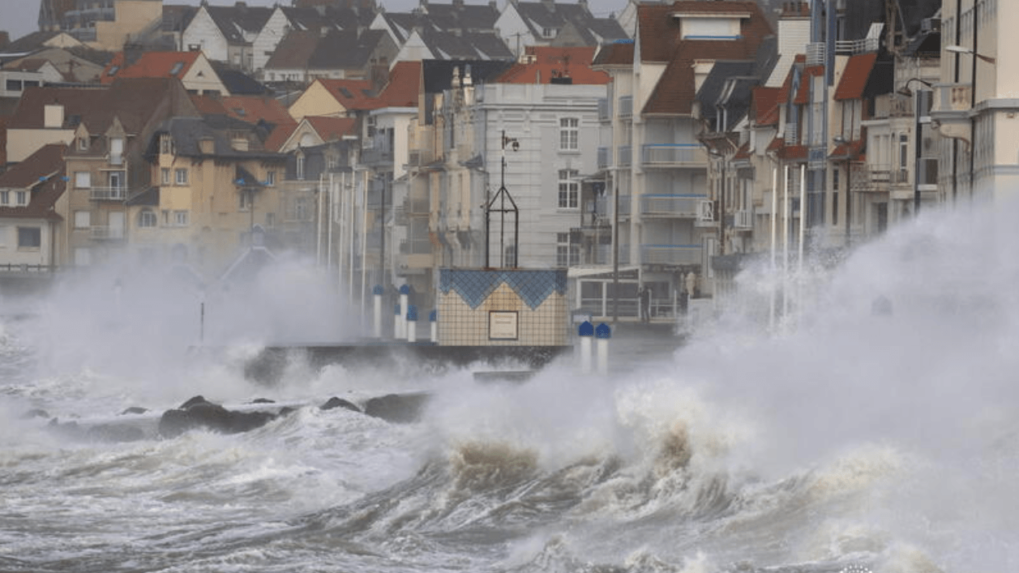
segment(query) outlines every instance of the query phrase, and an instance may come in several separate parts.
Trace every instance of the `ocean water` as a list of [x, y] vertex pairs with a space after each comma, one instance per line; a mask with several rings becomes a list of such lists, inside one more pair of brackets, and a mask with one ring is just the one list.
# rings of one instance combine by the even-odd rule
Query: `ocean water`
[[[1017, 571], [1019, 440], [1016, 385], [1019, 342], [1018, 233], [1007, 224], [1014, 206], [1001, 204], [993, 215], [976, 207], [961, 213], [933, 213], [858, 249], [836, 268], [815, 264], [789, 277], [758, 268], [742, 276], [744, 294], [674, 352], [634, 353], [634, 349], [671, 346], [622, 328], [615, 341], [609, 376], [582, 376], [570, 358], [552, 364], [525, 384], [476, 383], [471, 368], [423, 372], [406, 363], [350, 371], [339, 364], [317, 371], [295, 360], [275, 385], [246, 380], [242, 367], [264, 344], [357, 338], [359, 321], [301, 261], [285, 261], [250, 287], [201, 293], [156, 271], [117, 267], [79, 278], [34, 299], [0, 298], [0, 571], [142, 572], [261, 571], [425, 572], [940, 573]], [[161, 414], [197, 394], [237, 410], [259, 397], [297, 410], [248, 433], [226, 435], [202, 430], [163, 440], [154, 432]], [[419, 422], [395, 424], [344, 409], [318, 409], [332, 395], [360, 404], [374, 395], [427, 390], [432, 396]], [[104, 441], [87, 430], [110, 423], [135, 426], [144, 436], [129, 442]], [[788, 313], [769, 325], [767, 300], [778, 285], [795, 294]], [[188, 351], [200, 339], [218, 352]], [[875, 311], [880, 296], [891, 303], [891, 312]]]

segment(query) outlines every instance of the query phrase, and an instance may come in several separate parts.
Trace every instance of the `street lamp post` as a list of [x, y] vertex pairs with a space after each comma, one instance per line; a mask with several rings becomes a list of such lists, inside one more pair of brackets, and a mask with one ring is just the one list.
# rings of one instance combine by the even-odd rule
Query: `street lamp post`
[[910, 78], [898, 92], [901, 95], [908, 97], [914, 95], [914, 126], [915, 140], [914, 145], [915, 149], [913, 186], [914, 196], [914, 217], [918, 217], [921, 206], [921, 199], [920, 182], [922, 151], [922, 125], [929, 122], [929, 118], [924, 122], [920, 109], [922, 101], [921, 97], [921, 90], [914, 93], [908, 88], [909, 84], [915, 81], [920, 83], [929, 89], [933, 88], [932, 84], [919, 78]]

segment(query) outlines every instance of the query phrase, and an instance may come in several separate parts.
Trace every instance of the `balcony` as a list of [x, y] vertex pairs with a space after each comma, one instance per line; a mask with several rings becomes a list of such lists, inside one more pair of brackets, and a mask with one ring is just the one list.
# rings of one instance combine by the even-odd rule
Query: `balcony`
[[826, 44], [823, 42], [819, 42], [815, 43], [808, 43], [806, 46], [806, 66], [817, 66], [824, 65], [826, 53]]
[[607, 147], [599, 147], [597, 150], [597, 169], [607, 169], [610, 165], [609, 157], [610, 155], [610, 149]]
[[664, 194], [647, 194], [640, 197], [640, 210], [642, 217], [655, 218], [682, 218], [689, 219], [698, 218], [702, 207], [701, 203], [706, 200], [707, 196], [699, 195]]
[[627, 167], [631, 166], [632, 160], [632, 146], [627, 145], [617, 147], [617, 165], [620, 167]]
[[641, 264], [682, 265], [695, 265], [700, 264], [702, 256], [702, 247], [698, 245], [643, 244], [640, 246]]
[[125, 237], [125, 229], [122, 227], [100, 226], [92, 226], [90, 229], [90, 235], [93, 240], [123, 240]]
[[366, 165], [370, 166], [374, 165], [393, 164], [393, 151], [389, 146], [377, 141], [374, 146], [362, 149], [361, 156], [361, 162]]
[[125, 187], [115, 186], [117, 187], [91, 187], [90, 192], [90, 199], [94, 201], [125, 201], [127, 193], [127, 188]]
[[599, 122], [608, 122], [612, 120], [611, 113], [612, 115], [611, 102], [606, 98], [600, 98], [597, 103], [598, 116]]
[[891, 185], [909, 183], [909, 172], [905, 169], [893, 169], [887, 165], [859, 163], [854, 163], [851, 168], [851, 189], [856, 192], [888, 192]]
[[647, 167], [654, 167], [675, 168], [679, 167], [700, 168], [707, 168], [707, 154], [704, 148], [699, 144], [678, 143], [674, 144], [651, 144], [642, 146], [642, 157], [643, 165]]
[[619, 98], [619, 103], [618, 114], [620, 119], [625, 120], [632, 118], [633, 110], [633, 100], [632, 96], [624, 96]]

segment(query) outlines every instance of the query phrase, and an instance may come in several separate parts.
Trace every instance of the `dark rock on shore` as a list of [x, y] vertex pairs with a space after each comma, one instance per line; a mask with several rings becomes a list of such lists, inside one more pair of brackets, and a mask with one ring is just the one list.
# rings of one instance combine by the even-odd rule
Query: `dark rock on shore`
[[171, 438], [196, 428], [202, 428], [225, 433], [237, 433], [249, 431], [262, 426], [284, 414], [263, 411], [249, 412], [231, 411], [220, 405], [209, 402], [202, 396], [197, 396], [188, 400], [178, 409], [165, 411], [159, 422], [158, 431], [161, 436]]
[[144, 414], [148, 412], [148, 409], [141, 407], [133, 406], [127, 408], [121, 412], [121, 415]]
[[413, 394], [392, 394], [370, 399], [365, 403], [364, 414], [396, 423], [410, 423], [418, 420], [430, 396], [423, 393], [415, 393]]
[[336, 408], [344, 408], [356, 412], [361, 413], [361, 409], [354, 404], [346, 400], [333, 396], [326, 402], [320, 406], [320, 410], [330, 410]]

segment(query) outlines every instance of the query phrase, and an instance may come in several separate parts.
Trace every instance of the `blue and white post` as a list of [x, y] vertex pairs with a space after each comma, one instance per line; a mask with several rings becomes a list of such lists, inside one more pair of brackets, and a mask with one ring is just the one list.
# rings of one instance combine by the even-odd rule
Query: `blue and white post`
[[592, 369], [592, 339], [594, 335], [594, 326], [590, 321], [585, 321], [578, 326], [578, 335], [580, 339], [580, 366], [582, 374], [589, 374]]
[[437, 344], [438, 342], [437, 315], [437, 310], [432, 310], [429, 315], [430, 331], [430, 338], [431, 342]]
[[597, 340], [598, 366], [598, 370], [601, 375], [608, 375], [609, 350], [609, 341], [611, 338], [611, 326], [601, 322], [595, 330], [595, 337]]
[[418, 317], [417, 308], [415, 305], [409, 305], [407, 309], [406, 318], [406, 339], [408, 343], [415, 343], [416, 339], [417, 321]]
[[402, 339], [402, 335], [400, 331], [400, 328], [403, 321], [401, 314], [401, 307], [398, 302], [394, 304], [394, 322], [393, 339], [398, 340]]
[[377, 285], [373, 289], [373, 337], [376, 339], [382, 339], [382, 297], [384, 293], [384, 289], [381, 286]]
[[399, 289], [399, 295], [400, 315], [401, 319], [399, 329], [395, 338], [404, 339], [407, 337], [407, 326], [405, 318], [408, 309], [410, 288], [408, 285], [404, 284]]

